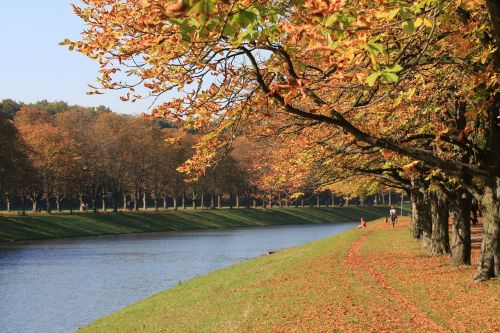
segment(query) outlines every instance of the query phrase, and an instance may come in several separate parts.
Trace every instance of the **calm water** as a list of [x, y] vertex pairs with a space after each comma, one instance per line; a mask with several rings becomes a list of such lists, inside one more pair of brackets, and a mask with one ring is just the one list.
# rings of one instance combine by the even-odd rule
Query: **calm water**
[[281, 226], [186, 232], [108, 236], [74, 239], [27, 242], [12, 244], [0, 244], [0, 332], [5, 333], [37, 332], [42, 333], [71, 332], [83, 325], [190, 278], [258, 256], [271, 251], [300, 244], [344, 231], [353, 227], [356, 223], [322, 225]]

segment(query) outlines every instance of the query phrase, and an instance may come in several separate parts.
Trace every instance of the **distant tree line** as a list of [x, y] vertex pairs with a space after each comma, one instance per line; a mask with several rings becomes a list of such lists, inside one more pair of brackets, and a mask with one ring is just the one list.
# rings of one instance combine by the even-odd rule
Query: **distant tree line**
[[[31, 104], [25, 104], [3, 99], [0, 103], [0, 136], [1, 140], [0, 187], [4, 207], [8, 212], [15, 207], [23, 211], [29, 210], [33, 212], [72, 209], [99, 211], [108, 211], [171, 208], [220, 208], [224, 205], [232, 207], [265, 205], [302, 206], [365, 204], [365, 198], [347, 200], [329, 191], [317, 192], [303, 188], [295, 189], [272, 186], [261, 181], [267, 171], [255, 166], [253, 161], [256, 157], [250, 153], [255, 149], [249, 141], [238, 141], [233, 151], [222, 158], [203, 175], [196, 180], [187, 182], [187, 175], [176, 170], [194, 153], [193, 147], [200, 136], [195, 133], [184, 133], [166, 121], [154, 122], [135, 116], [117, 114], [103, 106], [95, 108], [71, 106], [64, 102], [51, 102], [43, 101]], [[367, 196], [369, 202], [382, 203], [385, 197]], [[302, 196], [290, 197], [291, 191], [304, 191]]]

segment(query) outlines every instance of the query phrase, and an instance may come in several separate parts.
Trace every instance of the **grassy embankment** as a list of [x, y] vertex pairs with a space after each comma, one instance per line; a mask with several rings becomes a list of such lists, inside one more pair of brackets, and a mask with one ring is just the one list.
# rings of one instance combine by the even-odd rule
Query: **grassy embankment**
[[500, 280], [474, 284], [471, 279], [474, 267], [451, 267], [446, 257], [427, 257], [420, 245], [408, 236], [406, 219], [394, 230], [382, 221], [368, 224], [368, 229], [350, 231], [305, 245], [280, 251], [275, 254], [261, 257], [193, 279], [99, 320], [81, 330], [83, 332], [292, 332], [497, 332], [500, 325]]
[[188, 210], [153, 212], [132, 212], [97, 214], [88, 213], [82, 214], [67, 214], [16, 216], [0, 216], [0, 241], [41, 239], [88, 236], [111, 234], [149, 232], [238, 227], [268, 225], [319, 223], [358, 221], [361, 216], [370, 219], [378, 218], [387, 214], [387, 207], [345, 207], [343, 208], [310, 208], [256, 209]]

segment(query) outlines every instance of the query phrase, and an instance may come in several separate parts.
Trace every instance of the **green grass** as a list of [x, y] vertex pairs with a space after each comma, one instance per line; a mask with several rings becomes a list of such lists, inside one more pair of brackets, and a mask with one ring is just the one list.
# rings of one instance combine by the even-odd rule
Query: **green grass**
[[44, 239], [68, 237], [74, 237], [129, 233], [155, 232], [215, 228], [223, 228], [270, 225], [323, 223], [357, 221], [361, 217], [372, 219], [386, 215], [388, 209], [384, 207], [345, 207], [343, 208], [307, 208], [257, 209], [187, 210], [152, 212], [131, 212], [96, 214], [89, 213], [77, 214], [34, 215], [22, 216], [0, 216], [0, 242], [4, 241]]

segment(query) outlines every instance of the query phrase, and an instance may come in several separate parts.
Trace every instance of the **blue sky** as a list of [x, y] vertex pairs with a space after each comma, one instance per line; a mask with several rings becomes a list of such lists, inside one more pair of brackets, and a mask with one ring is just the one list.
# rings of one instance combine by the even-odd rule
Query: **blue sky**
[[10, 98], [18, 101], [29, 102], [45, 99], [50, 101], [61, 100], [73, 104], [88, 106], [104, 105], [119, 113], [137, 114], [141, 112], [147, 112], [148, 103], [133, 104], [120, 101], [118, 93], [109, 92], [104, 95], [86, 96], [88, 89], [87, 84], [94, 83], [97, 76], [97, 64], [78, 53], [68, 51], [66, 47], [59, 46], [58, 43], [66, 38], [77, 39], [83, 28], [82, 22], [72, 11], [70, 4], [78, 1], [62, 0], [1, 0], [0, 5], [0, 99]]

